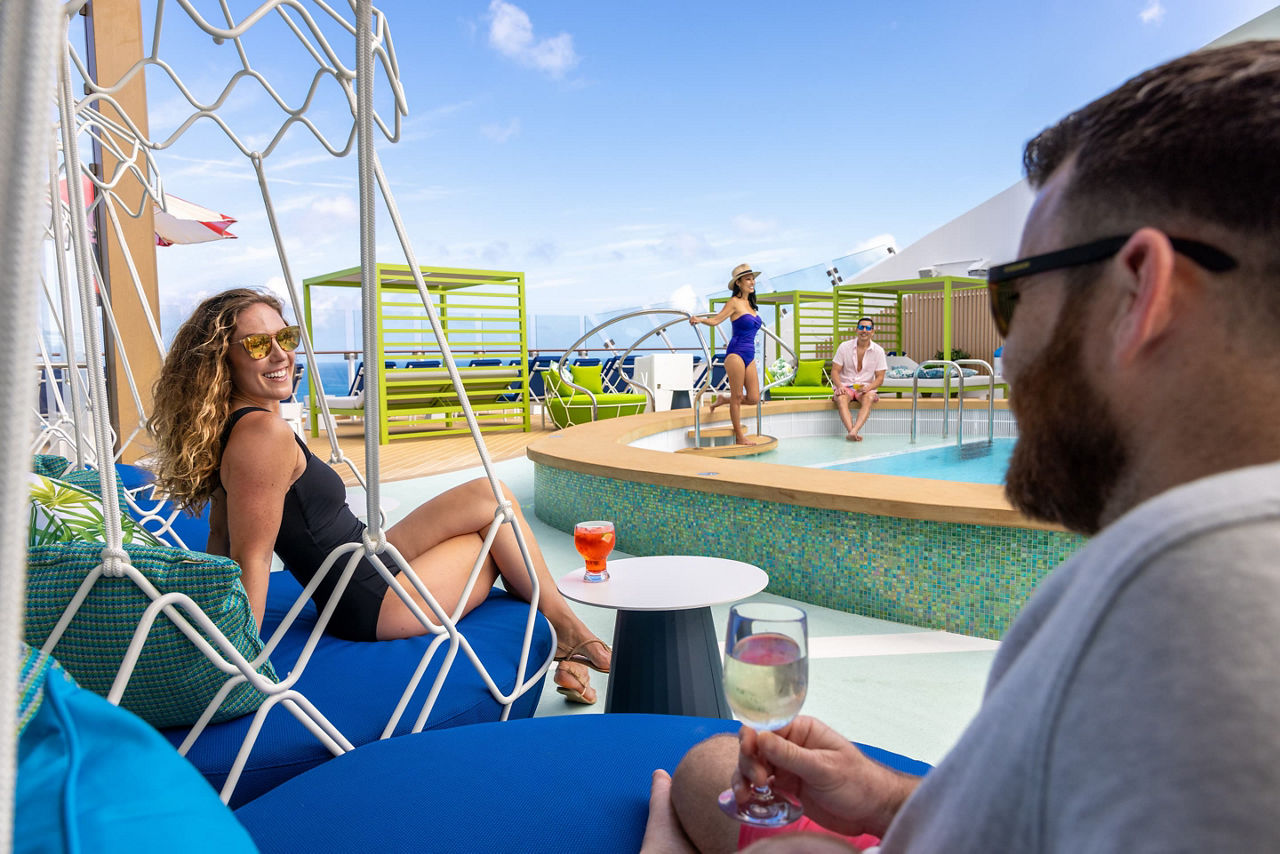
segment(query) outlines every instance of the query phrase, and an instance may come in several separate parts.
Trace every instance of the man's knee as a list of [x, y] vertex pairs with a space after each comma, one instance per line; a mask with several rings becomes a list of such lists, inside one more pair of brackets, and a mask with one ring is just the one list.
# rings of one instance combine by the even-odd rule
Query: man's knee
[[707, 854], [714, 852], [731, 852], [736, 850], [738, 824], [720, 810], [717, 800], [719, 793], [730, 786], [739, 751], [736, 735], [721, 733], [696, 745], [688, 751], [677, 767], [673, 776], [671, 795], [672, 804], [683, 828], [698, 850]]

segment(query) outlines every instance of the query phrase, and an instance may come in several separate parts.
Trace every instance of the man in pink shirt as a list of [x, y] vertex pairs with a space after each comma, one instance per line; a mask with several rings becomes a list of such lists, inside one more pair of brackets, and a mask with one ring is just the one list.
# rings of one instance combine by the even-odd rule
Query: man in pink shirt
[[[885, 350], [873, 341], [874, 323], [869, 317], [858, 319], [856, 339], [846, 341], [839, 345], [834, 356], [833, 397], [839, 416], [847, 432], [847, 440], [862, 441], [860, 432], [878, 398], [876, 390], [883, 382], [888, 367]], [[856, 422], [852, 418], [849, 405], [856, 400], [860, 406]]]

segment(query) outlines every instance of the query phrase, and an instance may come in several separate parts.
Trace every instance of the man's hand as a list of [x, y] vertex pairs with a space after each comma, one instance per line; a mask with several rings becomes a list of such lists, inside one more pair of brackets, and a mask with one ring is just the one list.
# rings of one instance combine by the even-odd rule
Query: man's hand
[[685, 835], [672, 806], [670, 794], [671, 778], [666, 771], [660, 769], [653, 772], [649, 808], [649, 813], [640, 854], [696, 854], [696, 850]]
[[895, 772], [868, 759], [844, 737], [814, 718], [799, 716], [790, 725], [774, 732], [757, 732], [745, 726], [740, 732], [739, 766], [734, 776], [733, 785], [738, 802], [745, 803], [750, 797], [752, 784], [759, 785], [769, 782], [775, 790], [799, 801], [810, 818], [827, 828], [848, 835], [867, 833], [882, 836], [904, 801], [920, 780]]

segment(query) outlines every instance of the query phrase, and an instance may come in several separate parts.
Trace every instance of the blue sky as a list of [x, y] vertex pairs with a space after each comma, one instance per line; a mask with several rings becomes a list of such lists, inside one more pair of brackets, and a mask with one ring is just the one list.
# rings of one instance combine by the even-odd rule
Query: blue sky
[[[582, 314], [613, 306], [696, 300], [720, 292], [732, 266], [744, 260], [775, 276], [887, 240], [906, 245], [1020, 179], [1020, 147], [1035, 131], [1145, 68], [1202, 45], [1274, 6], [1273, 0], [980, 0], [976, 2], [603, 2], [527, 0], [430, 3], [388, 0], [378, 4], [389, 20], [409, 110], [400, 143], [378, 145], [421, 264], [525, 271], [532, 312]], [[201, 295], [234, 285], [274, 285], [282, 281], [252, 170], [211, 123], [201, 120], [158, 159], [170, 192], [236, 217], [239, 240], [159, 249], [161, 295], [169, 317], [184, 312]], [[330, 158], [303, 128], [294, 126], [265, 162], [297, 279], [358, 264], [355, 156]], [[199, 98], [213, 98], [238, 66], [232, 45], [215, 46], [167, 5], [161, 50]], [[302, 102], [316, 67], [274, 17], [244, 40], [252, 62], [291, 104]], [[266, 146], [285, 116], [253, 81], [241, 80], [224, 106], [227, 120], [250, 146]], [[147, 74], [153, 138], [170, 134], [192, 111], [163, 74], [153, 69]], [[351, 121], [332, 81], [322, 81], [315, 103], [316, 122], [342, 145]], [[379, 259], [401, 261], [384, 217], [379, 222]], [[352, 38], [326, 23], [336, 51], [353, 63]], [[385, 79], [379, 81], [379, 114], [390, 116]], [[195, 5], [213, 19], [219, 6], [206, 0]], [[231, 2], [237, 19], [256, 4]]]

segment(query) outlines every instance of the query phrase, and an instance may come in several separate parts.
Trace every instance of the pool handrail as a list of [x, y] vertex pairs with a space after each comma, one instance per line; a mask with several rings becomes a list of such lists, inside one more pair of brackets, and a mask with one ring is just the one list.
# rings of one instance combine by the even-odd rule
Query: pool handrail
[[[678, 322], [689, 322], [694, 315], [682, 309], [640, 309], [610, 318], [586, 332], [565, 351], [555, 367], [562, 384], [586, 394], [591, 403], [591, 421], [598, 419], [598, 401], [594, 393], [564, 377], [565, 362], [583, 343], [609, 326], [619, 321], [641, 316], [663, 314], [673, 314], [677, 317], [650, 330], [638, 338], [625, 352], [618, 362], [624, 361], [639, 344]], [[655, 406], [655, 394], [654, 390], [628, 376], [623, 372], [622, 377], [628, 385], [641, 389], [647, 397], [647, 402], [650, 407]], [[701, 333], [695, 326], [694, 330], [709, 362], [710, 351]], [[556, 391], [559, 398], [559, 386]]]
[[[954, 360], [956, 364], [962, 367], [968, 365], [978, 366], [986, 369], [989, 384], [988, 393], [988, 444], [994, 441], [994, 421], [995, 377], [993, 366], [984, 360], [974, 358]], [[958, 444], [962, 444], [964, 427], [963, 414], [964, 400], [963, 391], [961, 391], [959, 402]], [[963, 370], [961, 370], [961, 379], [963, 382]]]
[[955, 360], [933, 359], [919, 364], [913, 374], [912, 406], [910, 443], [915, 444], [917, 437], [917, 418], [920, 374], [926, 367], [941, 366], [947, 368], [944, 372], [943, 409], [943, 439], [947, 438], [949, 431], [950, 392], [952, 368], [958, 378], [958, 407], [957, 445], [963, 444], [964, 418], [964, 380], [963, 365], [976, 365], [986, 368], [989, 382], [988, 405], [988, 443], [994, 440], [994, 412], [995, 376], [993, 367], [983, 359], [965, 359]]

